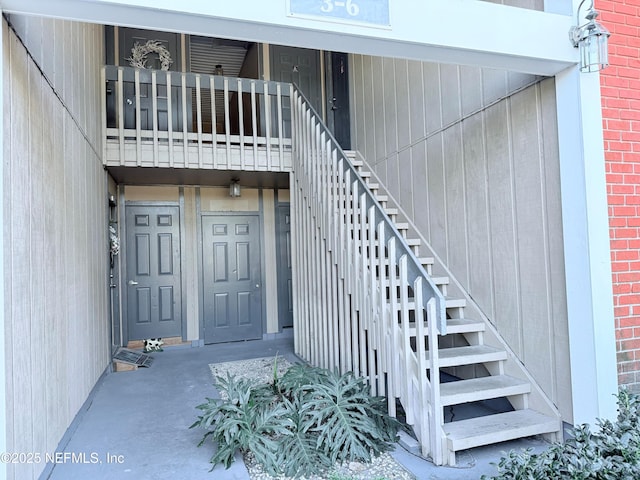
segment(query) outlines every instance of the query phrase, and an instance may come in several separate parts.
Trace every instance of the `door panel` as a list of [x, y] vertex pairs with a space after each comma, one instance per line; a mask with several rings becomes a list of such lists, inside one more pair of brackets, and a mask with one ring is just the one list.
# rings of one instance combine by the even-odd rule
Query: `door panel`
[[277, 236], [276, 240], [277, 248], [278, 308], [280, 329], [293, 326], [293, 307], [292, 276], [291, 253], [291, 238], [290, 205], [279, 205], [277, 212]]
[[179, 224], [179, 207], [126, 206], [125, 219], [126, 217], [127, 289], [127, 308], [128, 340], [137, 340], [149, 338], [182, 336]]
[[345, 150], [350, 149], [351, 142], [350, 137], [349, 96], [348, 71], [348, 55], [344, 53], [331, 52], [331, 83], [332, 95], [330, 105], [330, 123], [334, 135], [339, 145]]
[[262, 300], [260, 253], [259, 221], [257, 216], [207, 216], [202, 216], [203, 254], [203, 306], [205, 344], [262, 338]]

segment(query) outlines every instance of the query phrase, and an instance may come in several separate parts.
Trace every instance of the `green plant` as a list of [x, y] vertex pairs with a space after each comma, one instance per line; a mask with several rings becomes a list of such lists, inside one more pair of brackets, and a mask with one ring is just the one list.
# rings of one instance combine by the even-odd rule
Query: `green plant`
[[497, 465], [498, 475], [493, 477], [482, 476], [482, 480], [505, 480], [509, 479], [538, 480], [558, 480], [562, 479], [583, 480], [611, 480], [640, 478], [640, 397], [622, 389], [617, 396], [618, 414], [615, 422], [608, 420], [597, 420], [597, 431], [592, 431], [587, 423], [571, 430], [569, 439], [563, 443], [555, 443], [541, 453], [532, 453], [531, 449], [519, 451], [511, 451], [500, 459]]
[[213, 466], [222, 463], [228, 468], [237, 449], [244, 453], [250, 451], [269, 473], [296, 477], [326, 472], [332, 465], [346, 461], [370, 461], [372, 455], [376, 456], [389, 449], [396, 438], [398, 422], [386, 414], [386, 401], [380, 397], [372, 397], [365, 381], [349, 373], [343, 375], [323, 369], [296, 364], [279, 378], [274, 367], [273, 383], [260, 384], [244, 379], [218, 377], [218, 388], [228, 399], [209, 399], [197, 407], [202, 413], [191, 427], [203, 427], [208, 429], [199, 445], [210, 439], [217, 445], [216, 452], [211, 459]]

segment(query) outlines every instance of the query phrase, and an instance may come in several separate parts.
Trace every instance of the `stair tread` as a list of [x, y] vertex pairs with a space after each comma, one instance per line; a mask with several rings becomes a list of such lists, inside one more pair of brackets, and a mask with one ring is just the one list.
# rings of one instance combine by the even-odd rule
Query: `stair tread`
[[463, 298], [458, 298], [446, 297], [445, 300], [447, 309], [448, 308], [454, 308], [465, 307], [466, 305], [466, 300]]
[[463, 318], [452, 318], [447, 320], [447, 334], [462, 333], [467, 333], [483, 331], [486, 329], [484, 322], [471, 319]]
[[[445, 297], [445, 308], [458, 308], [466, 306], [466, 299], [457, 298]], [[408, 300], [408, 309], [415, 309], [414, 297], [410, 297]]]
[[441, 399], [443, 406], [452, 405], [488, 399], [529, 393], [531, 389], [530, 383], [524, 380], [506, 375], [497, 375], [449, 382], [441, 383]]
[[439, 349], [439, 355], [440, 367], [446, 367], [488, 362], [505, 360], [507, 357], [506, 351], [486, 345], [473, 345], [469, 346], [446, 348]]
[[[448, 284], [449, 282], [449, 277], [430, 277], [430, 278], [434, 284], [439, 285]], [[399, 285], [400, 281], [400, 278], [396, 277], [397, 282]], [[387, 279], [387, 283], [390, 283], [390, 279], [388, 277]], [[411, 247], [412, 244], [408, 242]]]
[[[465, 319], [447, 319], [447, 328], [446, 335], [455, 334], [472, 333], [484, 331], [486, 329], [484, 322], [480, 321]], [[415, 322], [409, 322], [409, 331], [411, 336], [416, 336], [417, 332]], [[424, 328], [426, 333], [428, 330], [428, 325], [426, 321]]]
[[557, 432], [560, 428], [559, 420], [529, 409], [509, 412], [446, 423], [443, 426], [449, 448], [453, 451], [461, 450], [539, 434]]

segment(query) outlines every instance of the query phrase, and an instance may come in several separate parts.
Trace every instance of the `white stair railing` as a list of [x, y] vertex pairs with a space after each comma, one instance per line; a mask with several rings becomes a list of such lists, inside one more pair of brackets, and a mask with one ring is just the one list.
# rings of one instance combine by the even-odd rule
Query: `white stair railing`
[[294, 89], [292, 103], [293, 174], [291, 178], [292, 246], [295, 350], [300, 356], [315, 365], [344, 372], [349, 371], [368, 379], [372, 394], [387, 396], [389, 414], [396, 416], [396, 398], [400, 399], [408, 424], [413, 426], [424, 456], [430, 456], [436, 464], [443, 464], [442, 409], [440, 399], [438, 336], [446, 333], [445, 299], [382, 207], [314, 110], [299, 91]]

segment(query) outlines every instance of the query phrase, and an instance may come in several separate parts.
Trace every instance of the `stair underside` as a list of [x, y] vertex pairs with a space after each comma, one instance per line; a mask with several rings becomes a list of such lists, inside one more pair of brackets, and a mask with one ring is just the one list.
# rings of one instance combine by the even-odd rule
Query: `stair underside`
[[453, 405], [489, 399], [529, 393], [531, 389], [530, 383], [526, 381], [505, 375], [497, 375], [463, 380], [454, 381], [441, 384], [441, 401], [443, 406]]
[[446, 436], [448, 447], [451, 451], [457, 451], [534, 435], [557, 432], [560, 428], [559, 420], [544, 415], [535, 411], [526, 409], [458, 421], [444, 424], [443, 429]]

